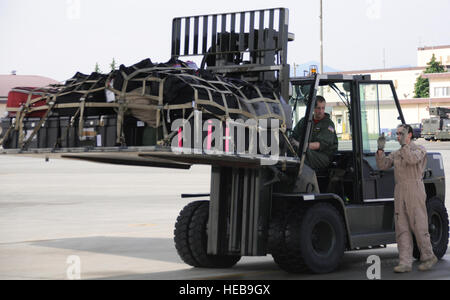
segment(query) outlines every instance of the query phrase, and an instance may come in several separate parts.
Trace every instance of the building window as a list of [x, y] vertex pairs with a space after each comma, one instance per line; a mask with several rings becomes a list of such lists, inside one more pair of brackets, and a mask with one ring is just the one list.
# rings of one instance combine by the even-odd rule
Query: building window
[[434, 90], [434, 96], [437, 97], [449, 97], [450, 95], [450, 87], [435, 87]]

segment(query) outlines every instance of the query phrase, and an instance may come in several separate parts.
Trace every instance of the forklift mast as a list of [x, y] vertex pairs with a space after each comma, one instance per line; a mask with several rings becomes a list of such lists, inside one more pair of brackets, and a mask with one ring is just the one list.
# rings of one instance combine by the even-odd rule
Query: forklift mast
[[195, 56], [204, 56], [200, 67], [215, 73], [230, 77], [235, 77], [252, 82], [260, 81], [269, 81], [276, 87], [284, 99], [289, 99], [289, 83], [290, 67], [287, 62], [287, 47], [288, 41], [294, 41], [294, 36], [288, 32], [289, 9], [284, 8], [269, 9], [221, 14], [182, 17], [173, 19], [171, 54], [172, 58]]

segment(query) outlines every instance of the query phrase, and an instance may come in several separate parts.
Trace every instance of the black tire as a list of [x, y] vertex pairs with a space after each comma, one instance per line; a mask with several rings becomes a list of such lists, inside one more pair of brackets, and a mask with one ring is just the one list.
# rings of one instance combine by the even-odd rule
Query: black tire
[[[436, 197], [433, 197], [428, 200], [426, 205], [427, 209], [429, 224], [429, 229], [431, 242], [435, 256], [440, 259], [446, 254], [448, 246], [449, 240], [449, 224], [448, 213], [446, 209], [445, 205], [443, 201]], [[414, 246], [413, 255], [415, 259], [420, 259], [420, 252], [416, 241], [414, 237]]]
[[288, 210], [282, 210], [276, 213], [275, 213], [270, 222], [269, 226], [268, 247], [268, 251], [272, 256], [275, 262], [279, 265], [284, 269], [286, 268], [285, 265], [289, 267], [290, 263], [286, 247], [285, 238], [285, 234], [289, 212]]
[[269, 232], [269, 246], [275, 263], [282, 269], [287, 272], [294, 273], [300, 273], [307, 272], [308, 270], [300, 253], [294, 249], [288, 248], [287, 241], [292, 233], [288, 228], [301, 226], [298, 221], [303, 219], [304, 211], [301, 207], [297, 207], [290, 211], [285, 211], [284, 215], [278, 214], [272, 221]]
[[307, 209], [298, 210], [296, 214], [292, 215], [287, 222], [285, 237], [287, 256], [280, 267], [289, 272], [297, 273], [306, 271], [307, 270], [318, 274], [331, 272], [337, 269], [342, 259], [345, 250], [346, 240], [346, 236], [345, 225], [342, 217], [338, 210], [331, 205], [326, 203], [319, 203]]
[[199, 201], [188, 204], [181, 212], [175, 225], [174, 238], [175, 246], [180, 257], [185, 263], [194, 267], [203, 268], [229, 268], [235, 265], [240, 260], [241, 256], [216, 256], [207, 254], [207, 227], [209, 215], [209, 201]]
[[189, 243], [189, 225], [191, 222], [192, 217], [196, 209], [200, 206], [203, 201], [199, 201], [197, 202], [193, 202], [184, 207], [180, 213], [175, 224], [174, 237], [175, 246], [179, 256], [185, 263], [191, 266], [195, 267], [199, 266], [192, 253]]

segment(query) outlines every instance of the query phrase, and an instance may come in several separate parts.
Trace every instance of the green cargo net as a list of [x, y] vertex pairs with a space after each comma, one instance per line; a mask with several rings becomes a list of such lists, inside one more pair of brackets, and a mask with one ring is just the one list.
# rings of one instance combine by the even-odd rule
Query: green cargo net
[[[218, 119], [222, 122], [233, 120], [255, 120], [270, 119], [279, 121], [280, 131], [285, 138], [286, 128], [290, 129], [292, 125], [290, 109], [275, 88], [265, 83], [254, 84], [243, 80], [221, 76], [206, 71], [191, 69], [184, 64], [180, 67], [156, 67], [137, 69], [130, 74], [120, 71], [114, 71], [107, 75], [100, 75], [93, 79], [91, 75], [84, 78], [72, 78], [63, 85], [53, 85], [33, 90], [20, 92], [28, 94], [27, 101], [19, 108], [8, 107], [7, 111], [16, 115], [11, 126], [0, 141], [1, 146], [14, 129], [18, 132], [18, 148], [25, 148], [50, 116], [59, 116], [62, 111], [71, 111], [71, 127], [78, 123], [78, 136], [82, 136], [85, 116], [88, 109], [110, 108], [117, 116], [117, 145], [124, 145], [123, 121], [126, 116], [132, 116], [153, 128], [162, 128], [163, 135], [158, 138], [158, 144], [168, 145], [176, 132], [170, 132], [170, 124], [176, 119], [182, 119], [186, 122], [190, 122], [196, 112], [202, 112], [206, 117]], [[24, 132], [24, 119], [31, 113], [40, 111], [45, 113], [31, 134], [26, 138]], [[120, 87], [114, 81], [121, 81]]]

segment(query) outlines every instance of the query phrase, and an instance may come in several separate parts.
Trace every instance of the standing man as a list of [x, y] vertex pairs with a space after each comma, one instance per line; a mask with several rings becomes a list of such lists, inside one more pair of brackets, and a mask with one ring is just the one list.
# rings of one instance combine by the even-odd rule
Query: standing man
[[[325, 113], [326, 101], [322, 96], [316, 96], [316, 105], [314, 112], [312, 134], [310, 139], [309, 148], [306, 154], [305, 163], [313, 169], [320, 169], [327, 168], [329, 165], [333, 156], [338, 149], [338, 141], [334, 124], [329, 114]], [[303, 117], [294, 129], [291, 138], [291, 142], [298, 150], [300, 136], [302, 131], [306, 125], [305, 119]]]
[[409, 272], [412, 270], [413, 256], [413, 244], [412, 233], [415, 235], [420, 252], [422, 262], [419, 267], [419, 271], [425, 271], [430, 269], [437, 263], [438, 259], [433, 253], [428, 226], [428, 219], [426, 205], [426, 194], [423, 179], [423, 174], [427, 161], [426, 150], [412, 142], [413, 130], [411, 126], [407, 125], [400, 125], [397, 129], [397, 139], [401, 145], [401, 149], [392, 153], [388, 156], [385, 156], [384, 149], [386, 140], [383, 134], [378, 140], [378, 150], [376, 155], [377, 167], [381, 170], [386, 170], [394, 166], [395, 186], [395, 218], [396, 238], [398, 246], [399, 256], [400, 261], [398, 266], [394, 268], [394, 272], [399, 273]]

